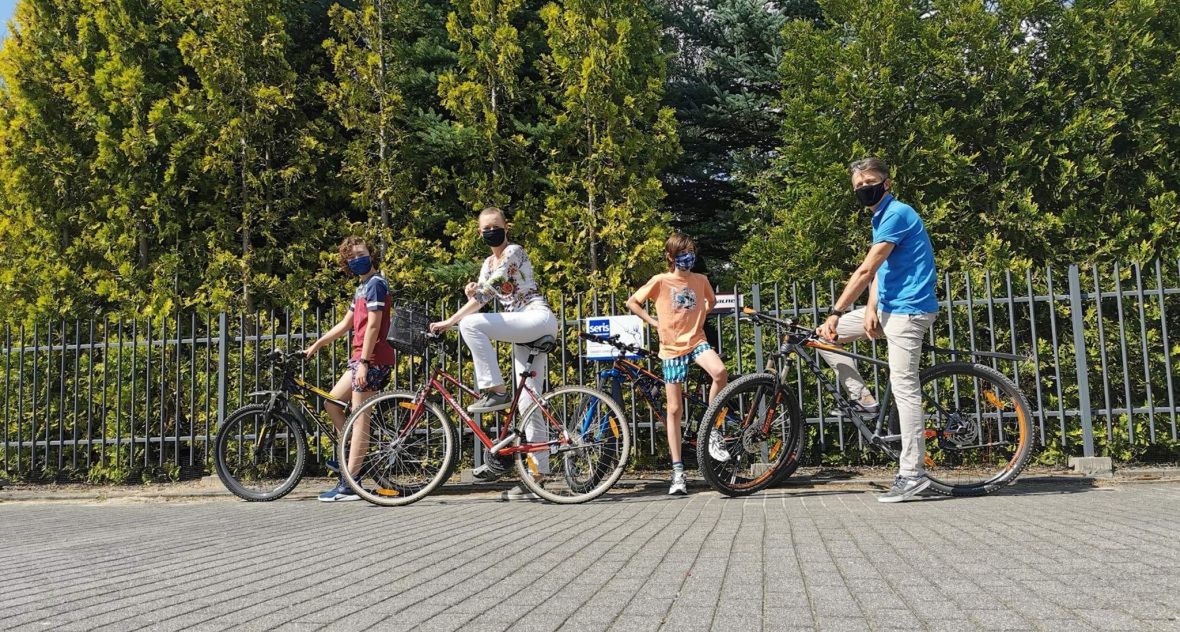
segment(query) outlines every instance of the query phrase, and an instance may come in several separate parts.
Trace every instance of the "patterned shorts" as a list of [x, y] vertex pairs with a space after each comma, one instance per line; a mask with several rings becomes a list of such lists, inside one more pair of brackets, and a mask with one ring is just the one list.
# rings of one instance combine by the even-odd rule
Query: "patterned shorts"
[[711, 346], [706, 342], [700, 344], [690, 352], [679, 357], [663, 360], [663, 375], [665, 383], [672, 384], [680, 384], [685, 383], [686, 379], [688, 364], [693, 361], [705, 352], [712, 350]]
[[356, 369], [359, 364], [359, 360], [350, 360], [348, 364], [349, 370], [353, 372], [352, 383], [352, 391], [357, 392], [382, 391], [388, 384], [391, 376], [393, 365], [385, 365], [369, 364], [366, 377], [366, 384], [363, 388], [359, 386], [356, 380]]

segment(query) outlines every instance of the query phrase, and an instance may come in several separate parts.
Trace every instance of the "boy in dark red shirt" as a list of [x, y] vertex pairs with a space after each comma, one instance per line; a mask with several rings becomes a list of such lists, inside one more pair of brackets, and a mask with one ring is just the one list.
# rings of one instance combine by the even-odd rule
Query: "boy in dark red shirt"
[[[339, 400], [347, 400], [350, 396], [354, 410], [388, 384], [395, 360], [394, 351], [387, 341], [391, 311], [391, 298], [387, 282], [377, 269], [371, 250], [363, 237], [350, 236], [341, 243], [338, 253], [341, 266], [350, 274], [361, 278], [345, 317], [304, 351], [309, 359], [322, 347], [352, 331], [353, 335], [352, 352], [348, 367], [332, 390], [330, 395]], [[341, 477], [336, 487], [320, 495], [320, 501], [342, 501], [359, 499]], [[353, 442], [348, 459], [348, 466], [354, 475], [359, 473], [367, 446], [367, 440]], [[342, 430], [346, 418], [343, 409], [328, 403], [325, 407], [338, 432]], [[368, 417], [363, 415], [357, 419], [358, 437], [368, 438]]]

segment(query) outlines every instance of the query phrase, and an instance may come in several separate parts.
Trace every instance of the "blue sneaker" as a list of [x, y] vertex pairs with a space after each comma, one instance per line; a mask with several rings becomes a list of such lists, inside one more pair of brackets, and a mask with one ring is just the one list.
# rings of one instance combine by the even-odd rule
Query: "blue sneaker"
[[325, 502], [348, 501], [359, 500], [360, 497], [341, 479], [336, 487], [319, 495], [318, 500]]
[[339, 463], [334, 459], [329, 459], [324, 462], [325, 467], [329, 470], [334, 473], [340, 473]]

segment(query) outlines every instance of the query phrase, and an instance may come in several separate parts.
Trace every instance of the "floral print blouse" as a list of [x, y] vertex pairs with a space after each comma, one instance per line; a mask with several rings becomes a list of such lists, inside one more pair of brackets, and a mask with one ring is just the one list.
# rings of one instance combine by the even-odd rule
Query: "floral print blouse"
[[478, 301], [485, 304], [497, 298], [505, 311], [516, 312], [528, 309], [550, 309], [548, 304], [538, 289], [531, 264], [522, 247], [511, 243], [505, 248], [499, 261], [495, 261], [494, 255], [485, 259], [481, 268], [477, 285], [473, 298]]

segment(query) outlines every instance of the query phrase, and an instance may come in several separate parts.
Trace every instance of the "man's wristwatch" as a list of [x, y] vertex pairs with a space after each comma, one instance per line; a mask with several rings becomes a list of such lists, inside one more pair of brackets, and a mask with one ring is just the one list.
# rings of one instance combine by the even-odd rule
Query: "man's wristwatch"
[[847, 314], [849, 312], [846, 310], [839, 310], [834, 307], [829, 310], [828, 317], [832, 316], [841, 317]]

